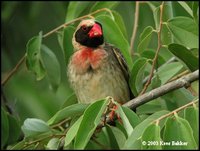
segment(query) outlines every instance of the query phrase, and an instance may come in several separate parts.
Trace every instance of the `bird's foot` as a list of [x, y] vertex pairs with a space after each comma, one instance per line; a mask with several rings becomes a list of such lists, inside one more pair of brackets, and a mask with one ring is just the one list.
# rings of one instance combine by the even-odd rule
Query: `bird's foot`
[[122, 125], [122, 120], [118, 113], [116, 114], [116, 109], [117, 111], [118, 107], [116, 104], [110, 109], [112, 111], [109, 113], [109, 117], [111, 121], [114, 121], [115, 113], [117, 117], [117, 119]]

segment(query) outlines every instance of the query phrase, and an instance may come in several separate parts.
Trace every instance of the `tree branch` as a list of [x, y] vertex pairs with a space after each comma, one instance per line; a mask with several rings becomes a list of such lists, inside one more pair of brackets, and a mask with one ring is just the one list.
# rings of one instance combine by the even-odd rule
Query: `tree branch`
[[136, 2], [135, 11], [135, 15], [134, 26], [132, 35], [130, 45], [130, 55], [133, 56], [134, 54], [134, 49], [133, 51], [134, 47], [134, 44], [136, 36], [138, 24], [139, 12], [139, 3], [141, 2], [137, 1]]
[[7, 81], [13, 76], [13, 73], [14, 75], [25, 60], [26, 56], [25, 54], [19, 61], [16, 66], [12, 69], [1, 83], [2, 86], [4, 86]]
[[196, 71], [185, 76], [174, 81], [168, 83], [158, 88], [154, 89], [153, 90], [135, 98], [124, 104], [123, 106], [130, 107], [128, 108], [134, 109], [139, 106], [148, 102], [159, 97], [168, 93], [174, 90], [178, 89], [182, 87], [187, 87], [194, 81], [198, 80], [199, 78], [199, 70], [196, 70]]
[[161, 33], [163, 21], [162, 20], [163, 12], [164, 2], [164, 0], [160, 6], [160, 23], [158, 33], [158, 44], [155, 56], [153, 60], [152, 67], [151, 71], [150, 72], [149, 78], [143, 89], [140, 93], [139, 95], [140, 95], [144, 94], [151, 82], [153, 76], [156, 63], [157, 62], [158, 54], [162, 45], [161, 42]]

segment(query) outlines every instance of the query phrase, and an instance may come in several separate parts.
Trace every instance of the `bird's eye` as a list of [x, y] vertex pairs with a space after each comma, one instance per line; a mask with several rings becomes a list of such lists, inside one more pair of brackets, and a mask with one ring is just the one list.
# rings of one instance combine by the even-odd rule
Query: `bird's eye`
[[87, 29], [86, 25], [85, 27], [84, 25], [82, 28], [83, 31], [86, 31]]

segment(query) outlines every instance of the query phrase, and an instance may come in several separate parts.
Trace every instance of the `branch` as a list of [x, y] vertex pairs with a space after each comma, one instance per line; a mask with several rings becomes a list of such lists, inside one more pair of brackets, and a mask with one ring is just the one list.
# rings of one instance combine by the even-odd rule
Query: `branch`
[[152, 67], [151, 71], [150, 72], [149, 78], [143, 89], [139, 95], [140, 95], [144, 94], [151, 82], [153, 76], [156, 63], [157, 62], [158, 54], [162, 45], [161, 42], [161, 33], [163, 21], [162, 20], [163, 13], [164, 1], [163, 1], [160, 7], [160, 23], [158, 33], [158, 44], [155, 56], [153, 60]]
[[1, 83], [2, 86], [4, 86], [9, 79], [13, 76], [13, 73], [14, 75], [25, 60], [26, 56], [25, 54], [19, 61], [16, 66], [12, 69]]
[[130, 45], [130, 55], [133, 56], [134, 54], [134, 49], [133, 51], [134, 47], [134, 43], [136, 36], [138, 24], [139, 12], [139, 3], [141, 2], [137, 1], [136, 2], [135, 11], [135, 15], [134, 26], [132, 35]]
[[182, 87], [187, 87], [194, 81], [198, 80], [199, 78], [199, 70], [196, 70], [196, 71], [185, 76], [174, 81], [168, 83], [158, 88], [154, 89], [149, 92], [146, 93], [131, 100], [123, 105], [124, 106], [128, 107], [132, 109], [134, 109], [139, 106], [148, 102], [159, 97], [168, 93], [174, 90], [178, 89]]

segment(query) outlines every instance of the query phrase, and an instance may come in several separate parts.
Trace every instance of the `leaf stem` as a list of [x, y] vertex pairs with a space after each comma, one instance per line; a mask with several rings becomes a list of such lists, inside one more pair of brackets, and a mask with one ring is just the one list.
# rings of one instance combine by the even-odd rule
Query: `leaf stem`
[[66, 118], [68, 119], [65, 119], [60, 122], [56, 124], [51, 126], [51, 128], [59, 127], [60, 126], [66, 122], [70, 120], [70, 118]]
[[37, 143], [37, 144], [46, 139], [54, 137], [62, 137], [66, 135], [64, 134], [51, 134], [53, 135], [49, 135], [42, 138], [39, 138], [39, 139], [28, 142], [25, 143], [22, 149], [23, 149], [33, 144]]
[[161, 36], [162, 24], [163, 26], [162, 22], [163, 14], [164, 2], [164, 0], [160, 6], [160, 22], [159, 29], [157, 33], [158, 39], [158, 44], [155, 56], [154, 57], [152, 65], [152, 69], [151, 69], [149, 78], [144, 87], [142, 91], [141, 91], [139, 95], [141, 95], [145, 93], [147, 89], [150, 84], [154, 74], [154, 71], [158, 56], [161, 46], [162, 46], [161, 41]]

